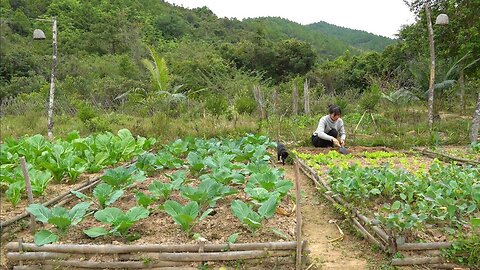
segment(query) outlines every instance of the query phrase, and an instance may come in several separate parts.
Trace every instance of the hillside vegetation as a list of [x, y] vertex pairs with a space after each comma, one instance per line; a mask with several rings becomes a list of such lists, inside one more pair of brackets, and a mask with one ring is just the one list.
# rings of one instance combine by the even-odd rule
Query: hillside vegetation
[[[450, 24], [446, 27], [435, 26], [436, 55], [435, 116], [437, 124], [432, 131], [427, 125], [425, 110], [430, 69], [428, 38], [422, 1], [409, 1], [412, 10], [417, 16], [416, 22], [401, 29], [396, 41], [359, 31], [334, 26], [321, 22], [305, 26], [280, 18], [271, 17], [242, 20], [219, 18], [206, 7], [189, 9], [154, 0], [101, 1], [47, 0], [1, 1], [0, 96], [2, 103], [2, 134], [15, 136], [45, 132], [45, 110], [48, 97], [51, 68], [51, 23], [34, 19], [58, 17], [58, 63], [56, 76], [55, 111], [57, 132], [64, 134], [75, 128], [84, 133], [119, 129], [127, 125], [135, 133], [173, 138], [190, 134], [205, 136], [248, 132], [275, 132], [277, 136], [308, 143], [308, 135], [314, 129], [319, 116], [325, 113], [327, 104], [335, 103], [341, 106], [349, 129], [365, 134], [366, 139], [356, 136], [351, 137], [358, 143], [403, 146], [437, 143], [466, 143], [480, 83], [480, 40], [477, 16], [480, 6], [476, 1], [435, 1], [432, 10], [432, 18], [442, 12], [450, 15]], [[48, 39], [34, 42], [30, 37], [35, 28], [43, 29]], [[304, 108], [304, 83], [310, 92], [310, 108]], [[274, 123], [284, 119], [280, 125], [292, 126], [277, 129]], [[256, 96], [253, 89], [261, 89]], [[457, 120], [449, 123], [448, 117]]]

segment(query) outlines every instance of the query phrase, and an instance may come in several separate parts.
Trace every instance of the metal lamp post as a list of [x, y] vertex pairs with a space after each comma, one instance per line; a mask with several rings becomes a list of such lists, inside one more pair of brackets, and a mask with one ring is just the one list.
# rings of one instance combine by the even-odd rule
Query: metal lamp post
[[[430, 57], [431, 61], [430, 70], [430, 76], [428, 94], [428, 121], [430, 129], [433, 127], [434, 117], [433, 113], [434, 95], [435, 71], [435, 57], [434, 42], [433, 29], [431, 19], [430, 8], [428, 3], [426, 3], [425, 8], [427, 23], [429, 39], [430, 49]], [[435, 24], [444, 25], [448, 24], [448, 16], [445, 14], [441, 14], [437, 16]]]
[[[48, 108], [48, 138], [53, 141], [53, 124], [54, 126], [53, 117], [53, 108], [55, 88], [55, 77], [57, 62], [57, 21], [55, 16], [51, 19], [38, 19], [36, 20], [52, 22], [52, 30], [53, 36], [52, 40], [53, 48], [53, 56], [51, 76], [50, 83], [49, 101]], [[33, 40], [42, 40], [46, 38], [44, 32], [39, 29], [35, 29], [33, 35]]]

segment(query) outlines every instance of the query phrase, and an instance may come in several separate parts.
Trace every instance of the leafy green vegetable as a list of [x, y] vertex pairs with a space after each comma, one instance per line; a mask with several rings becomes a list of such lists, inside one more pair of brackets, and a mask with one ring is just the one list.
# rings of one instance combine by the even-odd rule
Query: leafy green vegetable
[[136, 195], [137, 203], [140, 205], [145, 208], [149, 208], [147, 207], [152, 204], [152, 203], [156, 201], [154, 197], [148, 195], [142, 192], [136, 192], [135, 197]]
[[29, 174], [31, 182], [32, 193], [36, 196], [42, 196], [44, 192], [47, 187], [48, 183], [51, 181], [52, 177], [51, 173], [48, 171], [40, 171], [35, 169], [31, 169], [30, 171], [29, 169]]
[[84, 231], [84, 233], [93, 238], [104, 235], [109, 234], [126, 237], [128, 234], [129, 230], [136, 222], [149, 216], [149, 211], [143, 207], [140, 206], [129, 209], [125, 214], [119, 208], [108, 207], [102, 210], [97, 211], [94, 215], [97, 220], [104, 223], [110, 225], [111, 229], [107, 230], [102, 227], [93, 227]]
[[[175, 222], [181, 226], [182, 230], [186, 232], [187, 236], [189, 235], [191, 230], [194, 225], [194, 222], [198, 215], [200, 210], [197, 202], [193, 201], [184, 206], [177, 202], [172, 200], [169, 200], [164, 203], [164, 209], [166, 213], [172, 217]], [[199, 221], [203, 220], [213, 209], [209, 209], [204, 212], [198, 220]]]
[[[71, 226], [78, 225], [85, 216], [87, 211], [91, 203], [83, 202], [76, 205], [69, 210], [62, 207], [55, 207], [50, 209], [40, 204], [31, 204], [26, 208], [28, 212], [34, 215], [37, 220], [45, 224], [47, 223], [55, 226], [59, 234], [63, 236]], [[58, 240], [59, 238], [56, 234], [50, 231], [46, 230], [41, 231], [37, 232], [34, 238], [37, 245], [42, 245], [47, 243], [51, 243]]]
[[103, 181], [111, 186], [115, 189], [119, 189], [130, 186], [135, 182], [143, 182], [146, 178], [143, 173], [143, 171], [137, 171], [135, 167], [132, 166], [128, 168], [121, 166], [114, 169], [110, 169], [106, 170], [104, 174], [101, 178]]
[[230, 188], [220, 183], [218, 183], [211, 179], [208, 179], [201, 182], [198, 187], [194, 188], [190, 186], [185, 186], [181, 187], [181, 192], [182, 196], [196, 202], [201, 206], [207, 204], [212, 207], [216, 205], [216, 201], [228, 195], [234, 194], [234, 193], [238, 192], [237, 190]]

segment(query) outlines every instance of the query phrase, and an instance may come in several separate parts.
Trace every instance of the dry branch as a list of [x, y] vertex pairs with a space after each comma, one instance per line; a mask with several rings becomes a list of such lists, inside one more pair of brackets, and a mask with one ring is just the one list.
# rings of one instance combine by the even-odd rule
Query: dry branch
[[[113, 254], [137, 252], [198, 252], [199, 248], [199, 244], [179, 245], [156, 244], [142, 245], [95, 245], [55, 244], [48, 244], [41, 246], [37, 246], [32, 243], [23, 243], [22, 247], [24, 251], [34, 251], [38, 252], [42, 251], [49, 252], [71, 253], [92, 254]], [[257, 250], [295, 250], [296, 246], [296, 241], [292, 241], [288, 242], [276, 242], [254, 243], [222, 244], [206, 244], [204, 248], [205, 252], [210, 252], [226, 250], [234, 251]], [[18, 242], [10, 242], [5, 245], [5, 249], [8, 251], [18, 251]]]
[[[51, 265], [26, 265], [24, 266], [15, 266], [14, 265], [13, 270], [57, 270], [58, 268], [57, 266]], [[182, 266], [180, 267], [174, 267], [176, 266], [171, 267], [165, 266], [167, 267], [152, 267], [144, 268], [142, 269], [159, 270], [196, 270], [199, 268], [193, 267]], [[69, 267], [70, 270], [79, 269], [89, 269], [87, 268], [81, 267], [77, 267], [73, 268]]]
[[418, 151], [423, 154], [432, 157], [438, 157], [438, 156], [452, 160], [465, 164], [476, 165], [480, 165], [480, 161], [476, 161], [474, 160], [457, 157], [443, 153], [438, 152], [425, 149], [414, 148], [414, 150]]
[[354, 211], [356, 215], [360, 220], [366, 224], [370, 225], [370, 226], [375, 233], [386, 243], [388, 244], [390, 239], [389, 238], [388, 234], [381, 228], [379, 226], [373, 225], [371, 224], [371, 220], [369, 219], [365, 216], [358, 212], [359, 211], [355, 209]]
[[[47, 260], [43, 262], [42, 261], [42, 265], [46, 265], [47, 267], [54, 266], [53, 270], [54, 269], [59, 269], [58, 266], [68, 267], [70, 270], [72, 266], [73, 267], [83, 269], [119, 269], [117, 268], [126, 269], [149, 269], [170, 266], [176, 266], [188, 264], [189, 263], [163, 262], [150, 262], [136, 261], [114, 262], [95, 262], [91, 261], [71, 260], [65, 261], [59, 260], [57, 261]], [[35, 265], [36, 268], [28, 268], [31, 269], [41, 269], [39, 265]], [[17, 267], [13, 269], [25, 269]], [[45, 268], [48, 269], [53, 269], [51, 268]], [[183, 267], [180, 269], [184, 269]]]
[[453, 244], [450, 242], [431, 242], [427, 243], [407, 243], [400, 245], [396, 246], [399, 251], [404, 250], [433, 250], [450, 247]]
[[12, 260], [10, 261], [31, 260], [42, 260], [61, 259], [65, 259], [70, 257], [71, 255], [67, 253], [42, 252], [28, 252], [24, 253], [16, 252], [8, 252], [6, 255], [7, 259]]
[[443, 258], [439, 257], [411, 257], [407, 258], [396, 258], [392, 259], [392, 265], [396, 266], [405, 265], [411, 265], [430, 264], [436, 264], [443, 263]]
[[371, 243], [376, 245], [384, 251], [387, 251], [387, 248], [379, 241], [368, 232], [358, 221], [355, 217], [352, 217], [351, 219], [354, 225], [354, 226], [366, 239], [368, 241]]

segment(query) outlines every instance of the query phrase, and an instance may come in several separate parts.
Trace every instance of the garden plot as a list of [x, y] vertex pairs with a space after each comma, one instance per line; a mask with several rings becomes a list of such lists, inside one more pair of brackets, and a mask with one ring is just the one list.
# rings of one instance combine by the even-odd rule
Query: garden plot
[[[306, 173], [316, 172], [318, 180], [323, 183], [325, 195], [342, 205], [345, 214], [351, 211], [361, 219], [367, 217], [363, 220], [366, 226], [376, 227], [375, 231], [381, 235], [384, 231], [383, 240], [371, 240], [393, 253], [407, 246], [402, 246], [403, 242], [411, 243], [422, 242], [438, 242], [453, 241], [457, 239], [471, 239], [468, 241], [478, 241], [478, 232], [476, 228], [480, 215], [480, 168], [473, 166], [462, 167], [420, 157], [392, 151], [351, 151], [352, 155], [341, 155], [335, 151], [315, 154], [303, 153], [299, 149], [297, 155], [305, 166]], [[469, 251], [473, 257], [465, 258], [463, 262], [478, 263], [478, 246]], [[439, 257], [427, 262], [440, 262]], [[463, 240], [464, 247], [471, 245]]]
[[[37, 204], [28, 206], [28, 210], [36, 216], [37, 221], [43, 224], [33, 236], [25, 230], [9, 240], [23, 238], [24, 242], [46, 245], [50, 243], [99, 245], [112, 243], [133, 245], [148, 244], [196, 244], [200, 238], [209, 243], [240, 243], [295, 240], [295, 232], [294, 197], [289, 195], [293, 185], [291, 181], [285, 179], [283, 170], [270, 167], [267, 149], [276, 146], [265, 137], [249, 135], [239, 140], [203, 140], [191, 138], [176, 141], [166, 146], [156, 154], [146, 153], [139, 156], [135, 165], [128, 168], [122, 167], [106, 170], [101, 178], [102, 182], [95, 187], [92, 192], [75, 192], [78, 201], [68, 203], [61, 208], [50, 209]], [[88, 260], [100, 260], [104, 258], [98, 257]]]
[[19, 162], [21, 156], [26, 159], [28, 172], [30, 179], [35, 202], [43, 203], [61, 194], [82, 186], [87, 182], [100, 176], [99, 171], [106, 167], [125, 162], [150, 149], [155, 142], [155, 139], [146, 139], [142, 137], [133, 137], [129, 130], [123, 129], [115, 135], [108, 132], [81, 138], [77, 132], [70, 133], [65, 140], [58, 140], [54, 143], [47, 141], [42, 135], [35, 135], [18, 140], [7, 139], [0, 147], [1, 176], [0, 185], [0, 192], [4, 193], [0, 200], [1, 205], [0, 218], [3, 226], [4, 222], [18, 215], [23, 213], [28, 203], [26, 199], [25, 182]]

